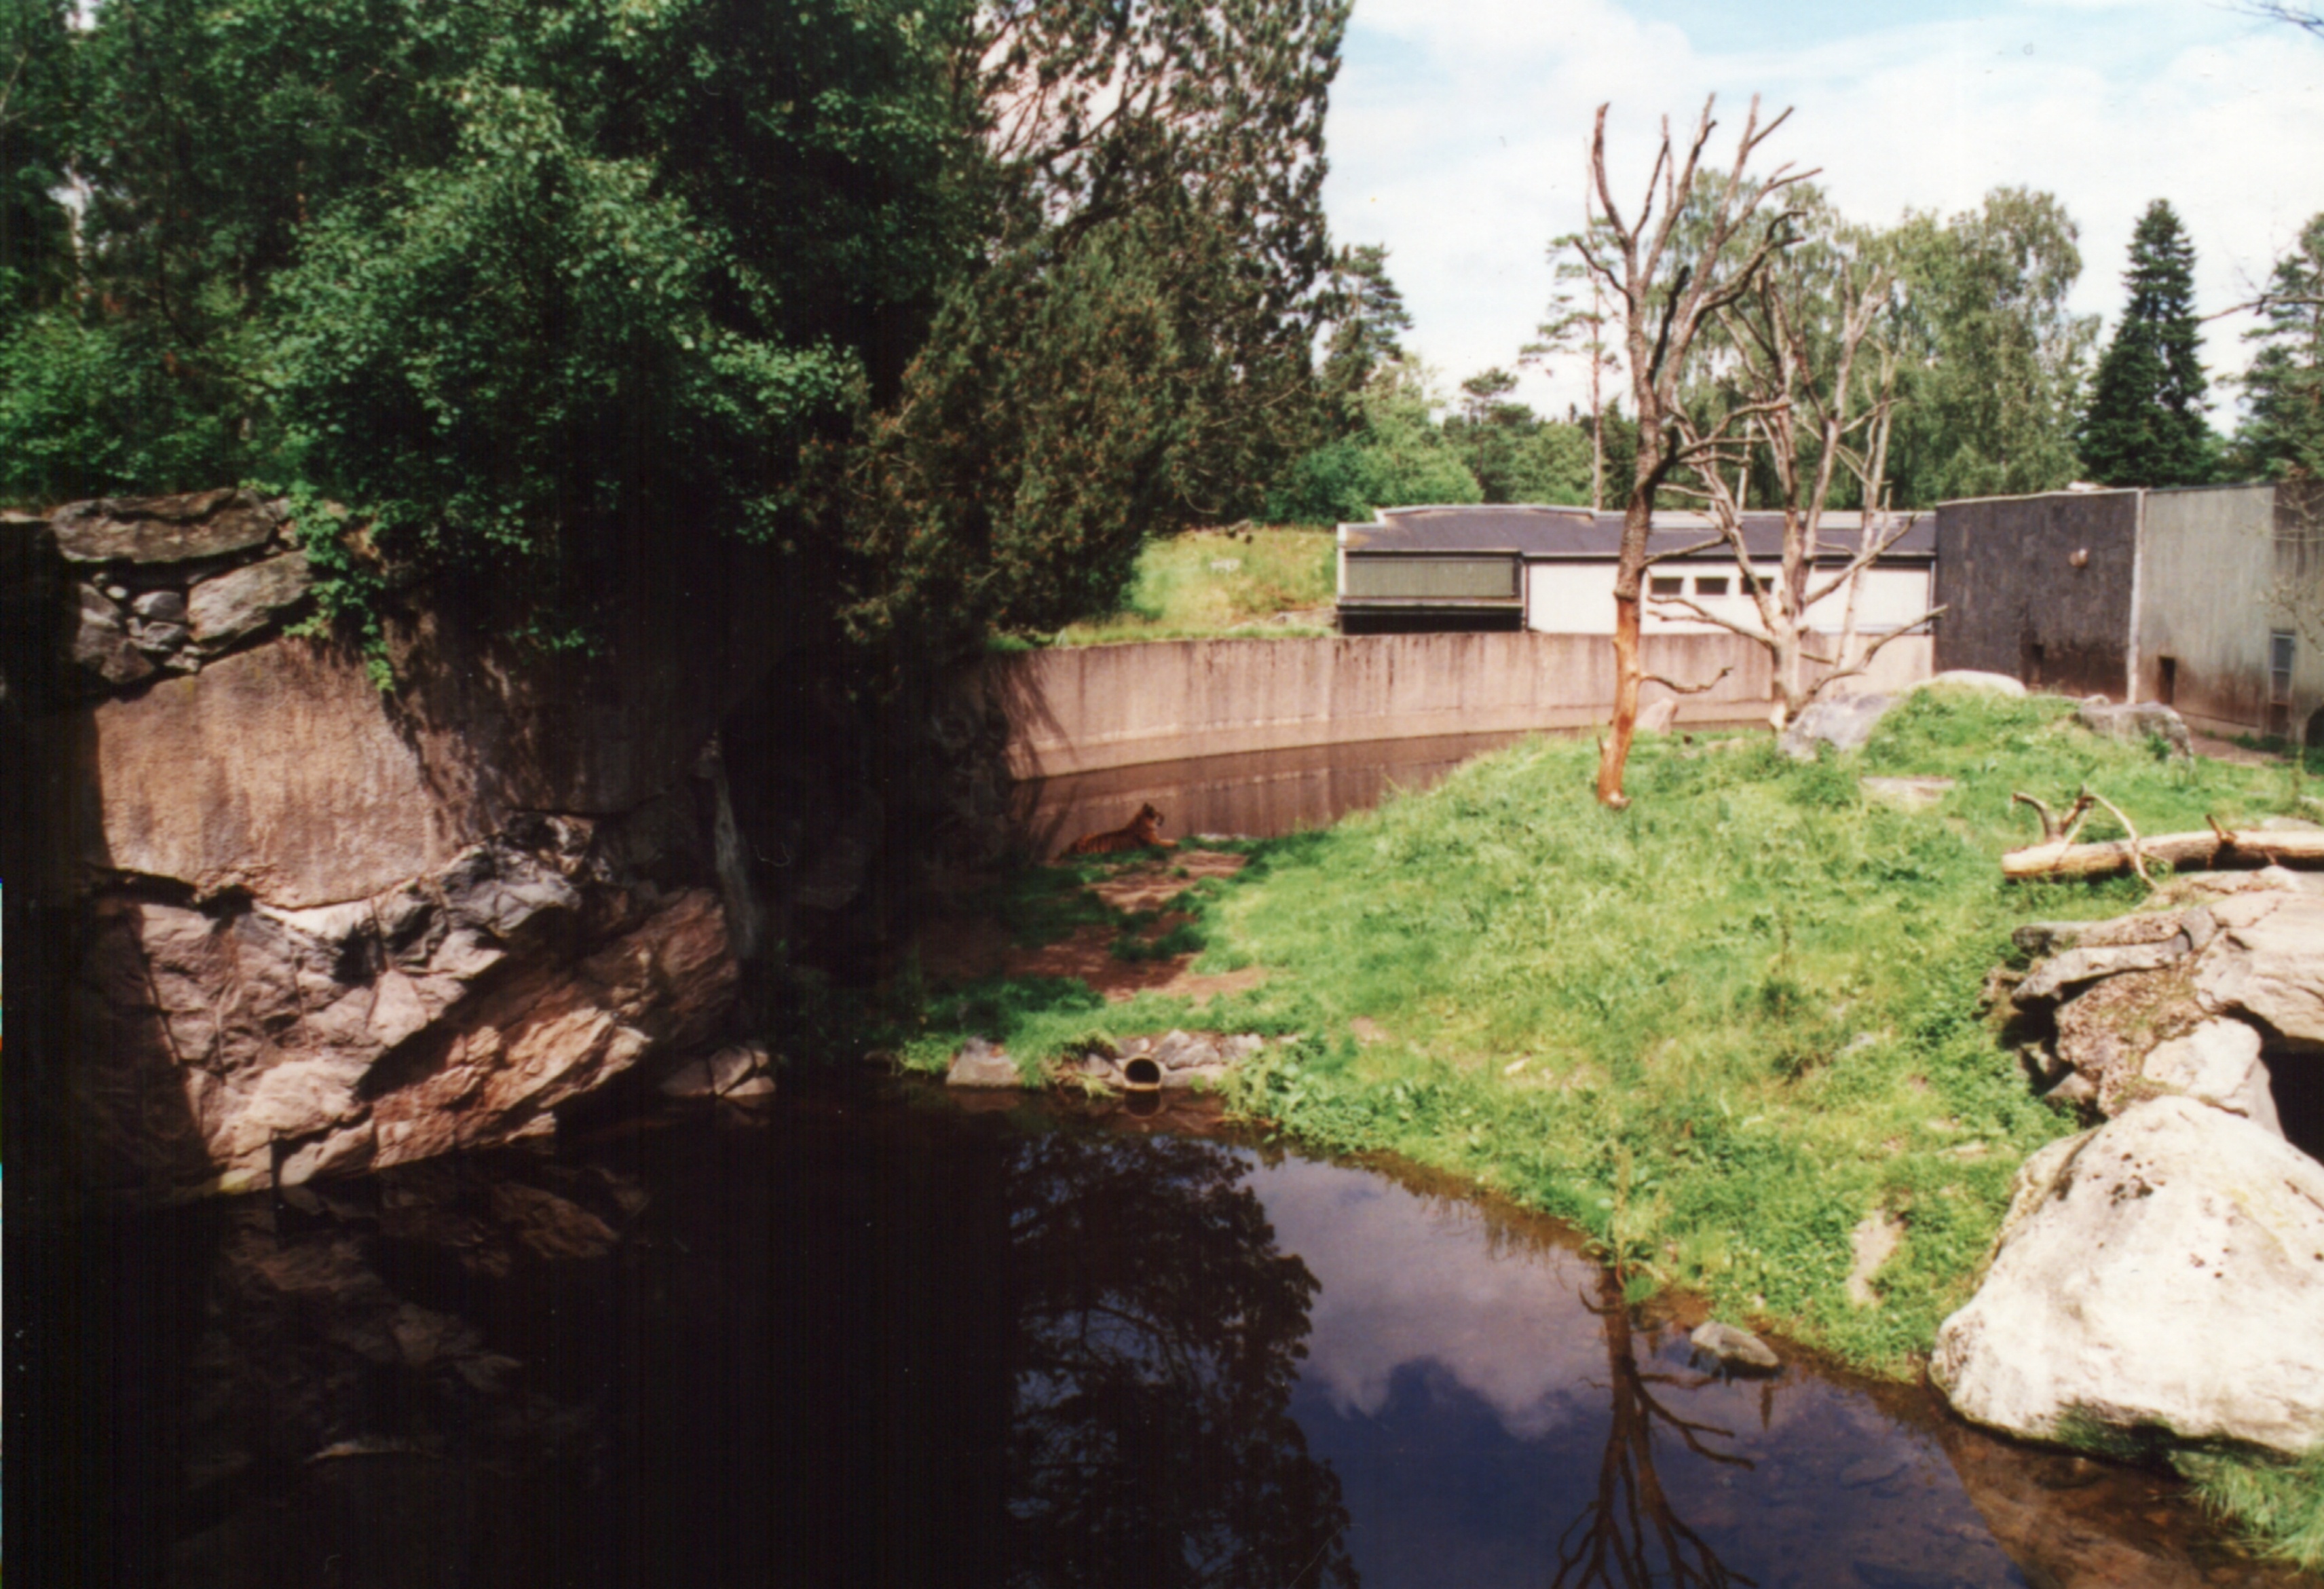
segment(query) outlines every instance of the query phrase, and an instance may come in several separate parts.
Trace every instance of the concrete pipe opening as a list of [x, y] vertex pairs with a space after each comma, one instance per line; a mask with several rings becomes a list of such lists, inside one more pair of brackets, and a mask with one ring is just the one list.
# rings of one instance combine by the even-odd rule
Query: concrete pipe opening
[[1150, 1058], [1140, 1057], [1129, 1059], [1122, 1067], [1126, 1089], [1133, 1093], [1151, 1093], [1159, 1091], [1161, 1082], [1161, 1070], [1159, 1065]]

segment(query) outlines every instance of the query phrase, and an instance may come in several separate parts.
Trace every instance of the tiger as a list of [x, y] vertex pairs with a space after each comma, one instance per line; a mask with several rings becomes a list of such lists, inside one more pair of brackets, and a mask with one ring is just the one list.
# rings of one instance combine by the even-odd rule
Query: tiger
[[1177, 845], [1160, 836], [1159, 829], [1165, 817], [1155, 807], [1147, 803], [1128, 825], [1114, 830], [1086, 835], [1077, 840], [1065, 852], [1067, 856], [1115, 854], [1142, 848], [1175, 849]]

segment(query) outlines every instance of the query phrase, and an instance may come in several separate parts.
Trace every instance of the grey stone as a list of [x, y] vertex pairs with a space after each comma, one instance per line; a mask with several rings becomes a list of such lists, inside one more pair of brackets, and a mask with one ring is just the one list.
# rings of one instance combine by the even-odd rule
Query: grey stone
[[2098, 1095], [2098, 1087], [2092, 1079], [2079, 1070], [2069, 1067], [2061, 1078], [2042, 1095], [2044, 1102], [2077, 1108], [2095, 1103]]
[[250, 492], [218, 490], [209, 492], [138, 499], [103, 499], [76, 503], [60, 512], [51, 522], [58, 551], [68, 560], [83, 563], [129, 562], [140, 564], [175, 563], [230, 555], [266, 545], [274, 536], [281, 522], [277, 508]]
[[120, 608], [98, 589], [84, 583], [78, 587], [78, 615], [69, 653], [72, 664], [114, 688], [139, 681], [154, 671], [153, 664], [139, 651], [125, 633]]
[[1957, 786], [1954, 779], [1939, 777], [1863, 777], [1858, 781], [1867, 796], [1877, 803], [1905, 810], [1927, 809], [1940, 804], [1945, 796]]
[[980, 1038], [970, 1038], [952, 1060], [945, 1077], [948, 1086], [973, 1088], [1022, 1088], [1026, 1083], [1015, 1061], [1008, 1057], [1005, 1049]]
[[2195, 993], [2208, 1010], [2247, 1015], [2297, 1044], [2324, 1048], [2324, 896], [2303, 892], [2252, 891], [2236, 895], [2209, 907], [2220, 933], [2207, 947], [2196, 969]]
[[313, 581], [305, 554], [292, 551], [239, 568], [197, 583], [189, 595], [188, 613], [194, 639], [208, 648], [226, 646], [268, 625], [306, 598]]
[[1639, 711], [1634, 728], [1637, 733], [1668, 734], [1675, 721], [1678, 702], [1675, 697], [1666, 697], [1650, 704]]
[[1693, 1329], [1689, 1340], [1697, 1353], [1716, 1363], [1723, 1370], [1731, 1373], [1756, 1374], [1772, 1373], [1779, 1370], [1782, 1363], [1774, 1351], [1750, 1331], [1721, 1322], [1709, 1321]]
[[1828, 744], [1842, 753], [1860, 750], [1868, 741], [1880, 720], [1893, 705], [1895, 697], [1869, 693], [1821, 698], [1812, 703], [1784, 730], [1779, 743], [1784, 753], [1796, 760], [1814, 761], [1819, 744]]
[[175, 624], [182, 622], [187, 614], [184, 595], [174, 589], [160, 589], [147, 592], [135, 597], [131, 608], [137, 616], [156, 623]]
[[1972, 690], [2008, 697], [2023, 697], [2028, 693], [2024, 685], [2015, 678], [2003, 674], [1970, 670], [1950, 670], [1912, 685], [1913, 690], [1943, 687]]
[[2187, 910], [2181, 918], [2181, 930], [2188, 937], [2190, 951], [2200, 953], [2217, 935], [2218, 929], [2216, 919], [2208, 906], [2199, 905]]
[[2147, 1080], [2246, 1119], [2280, 1137], [2283, 1134], [2273, 1099], [2269, 1071], [2261, 1060], [2262, 1040], [2257, 1030], [2237, 1020], [2220, 1019], [2208, 1021], [2191, 1032], [2159, 1045], [2144, 1058], [2140, 1072]]
[[2024, 1437], [2056, 1439], [2082, 1419], [2121, 1429], [2160, 1426], [2182, 1441], [2234, 1440], [2295, 1455], [2324, 1444], [2324, 1356], [2314, 1349], [2324, 1312], [2324, 1167], [2253, 1122], [2187, 1097], [2163, 1097], [2141, 1104], [2098, 1130], [2047, 1145], [2024, 1165], [1978, 1294], [1939, 1329], [1931, 1376], [1965, 1418]]
[[2084, 701], [2076, 712], [2076, 720], [2082, 727], [2106, 737], [2135, 744], [2143, 744], [2152, 735], [2162, 735], [2174, 756], [2191, 756], [2191, 742], [2184, 721], [2173, 708], [2153, 701], [2113, 705], [2098, 697]]
[[2182, 958], [2188, 952], [2188, 942], [2181, 935], [2159, 943], [2073, 948], [2046, 960], [2020, 983], [2013, 994], [2019, 1005], [2055, 1001], [2068, 987], [2127, 973], [2158, 969]]
[[158, 654], [172, 651], [184, 645], [190, 636], [186, 625], [174, 623], [152, 622], [140, 624], [133, 637], [133, 643], [148, 653]]

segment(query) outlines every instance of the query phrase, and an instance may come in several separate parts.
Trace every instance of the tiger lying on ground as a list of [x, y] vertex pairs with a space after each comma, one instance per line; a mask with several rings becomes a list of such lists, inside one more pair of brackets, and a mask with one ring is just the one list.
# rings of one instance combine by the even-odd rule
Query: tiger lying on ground
[[1119, 829], [1087, 835], [1076, 840], [1065, 853], [1069, 856], [1113, 854], [1146, 847], [1167, 849], [1177, 847], [1174, 842], [1163, 839], [1158, 832], [1164, 816], [1150, 804], [1146, 804], [1130, 822]]

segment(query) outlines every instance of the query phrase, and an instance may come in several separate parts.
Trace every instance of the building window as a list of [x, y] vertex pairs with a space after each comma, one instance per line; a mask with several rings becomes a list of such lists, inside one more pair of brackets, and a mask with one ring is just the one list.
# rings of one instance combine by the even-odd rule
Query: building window
[[2269, 682], [2267, 733], [2287, 738], [2290, 732], [2292, 685], [2295, 651], [2295, 636], [2288, 632], [2271, 632], [2269, 650]]
[[1655, 577], [1650, 579], [1650, 594], [1655, 596], [1678, 596], [1683, 594], [1684, 580], [1680, 577]]
[[1729, 594], [1729, 581], [1727, 577], [1697, 577], [1693, 589], [1698, 596], [1724, 596]]
[[2166, 706], [2175, 706], [2177, 659], [2168, 656], [2159, 658], [2159, 674], [2157, 697], [2160, 703]]

